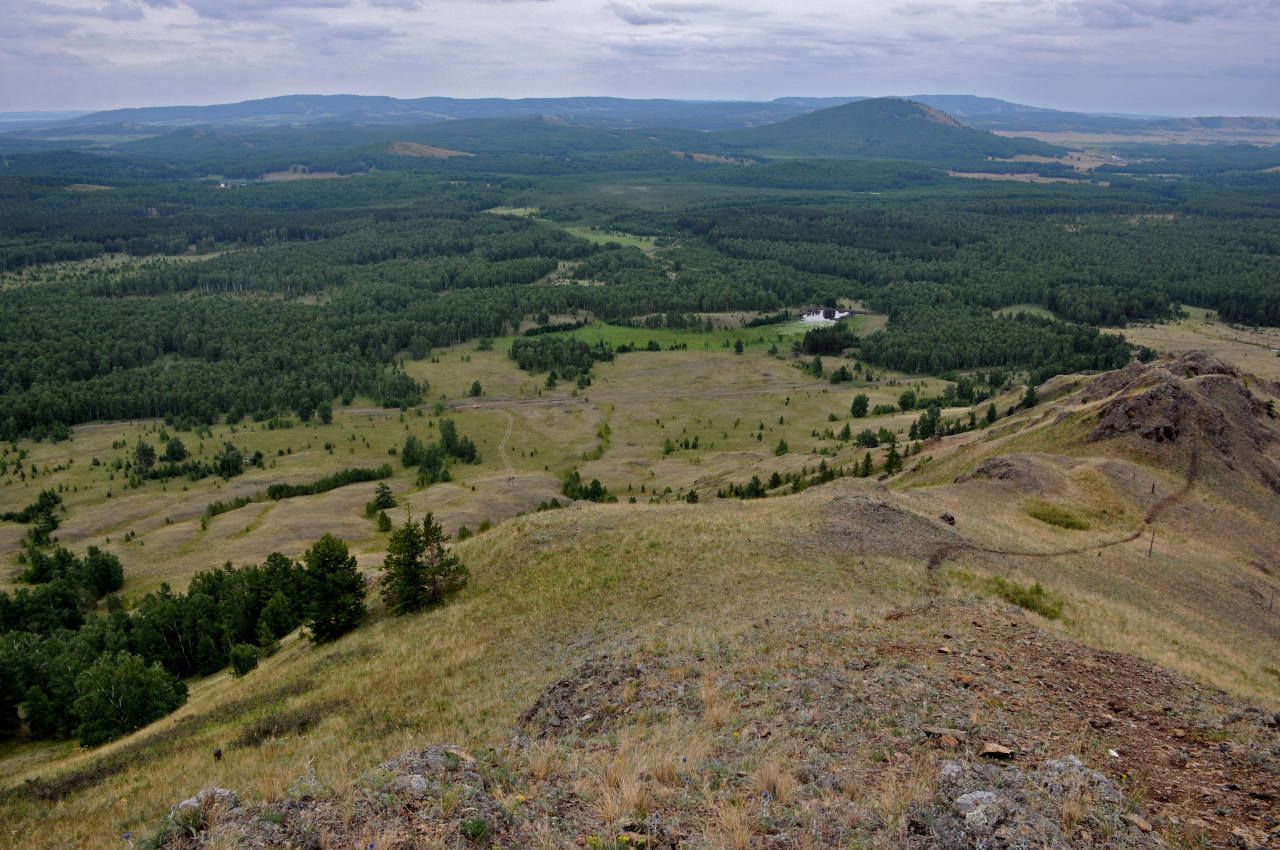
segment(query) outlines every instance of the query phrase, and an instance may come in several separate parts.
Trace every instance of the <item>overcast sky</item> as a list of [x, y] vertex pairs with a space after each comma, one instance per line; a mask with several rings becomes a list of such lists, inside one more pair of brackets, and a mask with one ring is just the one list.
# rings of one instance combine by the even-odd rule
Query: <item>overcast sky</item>
[[793, 95], [975, 94], [1063, 109], [1173, 115], [1280, 114], [1280, 0], [873, 0], [736, 0], [729, 2], [642, 0], [0, 0], [0, 111], [220, 103], [294, 93], [348, 93], [398, 96], [508, 97], [594, 95], [758, 100]]

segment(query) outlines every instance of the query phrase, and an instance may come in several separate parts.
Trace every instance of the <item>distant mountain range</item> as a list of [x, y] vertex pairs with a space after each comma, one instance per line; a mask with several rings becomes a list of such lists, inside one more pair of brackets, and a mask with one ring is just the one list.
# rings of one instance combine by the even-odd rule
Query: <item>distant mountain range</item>
[[[415, 151], [445, 151], [478, 157], [472, 164], [450, 166], [541, 173], [553, 170], [671, 168], [673, 155], [702, 162], [733, 163], [776, 157], [914, 161], [945, 168], [974, 167], [990, 159], [1029, 154], [1056, 156], [1063, 150], [1034, 139], [1002, 136], [967, 125], [933, 107], [909, 100], [882, 98], [847, 102], [754, 127], [703, 131], [678, 128], [626, 128], [581, 126], [547, 115], [455, 119], [413, 124], [384, 124], [335, 121], [284, 126], [189, 126], [174, 128], [117, 121], [106, 125], [85, 124], [80, 137], [66, 127], [47, 130], [44, 140], [34, 133], [0, 135], [0, 153], [10, 156], [77, 149], [93, 159], [109, 158], [111, 167], [123, 174], [159, 169], [188, 176], [211, 174], [253, 176], [301, 166], [323, 172], [354, 173], [371, 169], [394, 170], [434, 167], [416, 160]], [[0, 161], [4, 170], [94, 171], [104, 165], [62, 156]], [[792, 112], [813, 104], [792, 103]]]
[[[436, 96], [414, 99], [351, 95], [291, 95], [231, 104], [123, 109], [89, 113], [0, 113], [0, 130], [17, 131], [24, 135], [85, 135], [109, 129], [113, 134], [150, 134], [167, 129], [197, 126], [238, 130], [332, 123], [374, 125], [420, 124], [479, 118], [516, 118], [541, 116], [573, 125], [612, 128], [656, 127], [705, 131], [740, 129], [770, 125], [811, 112], [868, 99], [864, 97], [807, 98], [790, 97], [764, 102], [742, 101], [702, 101], [597, 97], [516, 99], [459, 99]], [[913, 95], [908, 98], [954, 116], [979, 129], [1028, 132], [1079, 131], [1106, 132], [1207, 129], [1254, 130], [1280, 129], [1280, 119], [1267, 117], [1159, 118], [1059, 111], [969, 95]]]

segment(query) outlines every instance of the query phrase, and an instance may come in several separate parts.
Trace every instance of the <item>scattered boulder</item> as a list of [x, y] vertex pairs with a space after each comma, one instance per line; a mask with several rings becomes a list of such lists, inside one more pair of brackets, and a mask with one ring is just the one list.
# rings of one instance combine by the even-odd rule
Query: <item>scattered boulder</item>
[[[939, 850], [971, 850], [976, 846], [996, 850], [1033, 847], [1060, 850], [1082, 846], [1115, 846], [1137, 848], [1162, 848], [1148, 820], [1138, 810], [1128, 811], [1120, 792], [1104, 775], [1089, 769], [1073, 756], [1043, 762], [1039, 768], [1025, 773], [1017, 768], [953, 761], [944, 762], [938, 773], [938, 801], [929, 809], [917, 807], [909, 816], [912, 833], [930, 834]], [[1079, 811], [1080, 817], [1065, 818], [1064, 810]]]
[[198, 792], [192, 797], [184, 800], [172, 807], [171, 811], [174, 816], [180, 816], [196, 810], [208, 810], [216, 807], [227, 809], [232, 809], [238, 807], [240, 803], [238, 795], [233, 791], [217, 787], [209, 787]]

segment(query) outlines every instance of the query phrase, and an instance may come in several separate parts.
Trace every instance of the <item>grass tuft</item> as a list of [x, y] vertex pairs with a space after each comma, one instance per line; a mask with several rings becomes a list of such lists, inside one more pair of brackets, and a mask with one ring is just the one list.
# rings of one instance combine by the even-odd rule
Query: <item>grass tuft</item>
[[1059, 507], [1046, 502], [1038, 502], [1027, 507], [1027, 514], [1032, 517], [1048, 524], [1067, 529], [1076, 530], [1087, 530], [1091, 527], [1090, 523]]
[[1009, 602], [1027, 610], [1040, 614], [1049, 619], [1059, 619], [1062, 615], [1064, 601], [1051, 595], [1038, 581], [1028, 587], [997, 576], [988, 580], [988, 587], [993, 593]]

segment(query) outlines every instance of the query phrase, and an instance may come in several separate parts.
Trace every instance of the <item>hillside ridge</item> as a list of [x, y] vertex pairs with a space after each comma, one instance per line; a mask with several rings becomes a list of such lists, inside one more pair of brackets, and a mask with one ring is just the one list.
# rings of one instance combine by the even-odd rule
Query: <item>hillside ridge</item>
[[[195, 834], [161, 847], [276, 846], [319, 834], [333, 846], [466, 847], [480, 834], [488, 847], [836, 846], [852, 833], [908, 847], [1166, 847], [1159, 834], [1266, 845], [1273, 823], [1271, 775], [1248, 756], [1275, 735], [1280, 713], [1271, 715], [1122, 653], [1100, 652], [1046, 635], [1013, 609], [987, 604], [945, 602], [900, 609], [877, 621], [822, 612], [778, 612], [742, 625], [711, 661], [708, 646], [672, 646], [660, 655], [635, 644], [588, 660], [544, 691], [520, 716], [507, 743], [491, 751], [434, 745], [404, 753], [369, 770], [354, 787], [327, 789], [315, 774], [304, 774], [285, 800], [255, 802], [212, 788], [178, 806], [176, 820], [201, 824]], [[859, 789], [881, 789], [860, 802]]]

